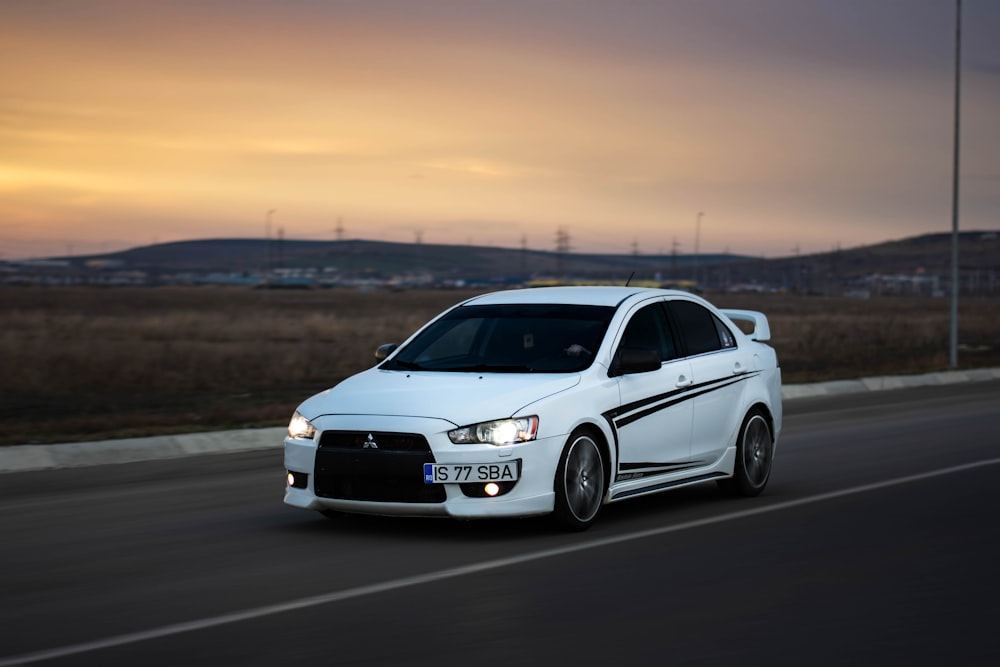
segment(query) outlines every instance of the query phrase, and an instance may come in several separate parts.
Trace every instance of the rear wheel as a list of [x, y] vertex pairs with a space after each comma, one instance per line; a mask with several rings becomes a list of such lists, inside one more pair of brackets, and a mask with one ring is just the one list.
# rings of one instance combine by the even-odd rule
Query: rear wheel
[[769, 479], [773, 459], [774, 441], [769, 422], [762, 410], [756, 409], [748, 413], [741, 428], [737, 444], [736, 460], [734, 464], [734, 474], [732, 478], [720, 480], [719, 485], [722, 489], [735, 495], [750, 497], [759, 495], [765, 488]]
[[585, 530], [596, 520], [602, 505], [605, 488], [605, 465], [600, 448], [592, 436], [585, 431], [577, 431], [572, 434], [561, 456], [554, 481], [555, 495], [554, 519], [563, 527], [572, 530]]

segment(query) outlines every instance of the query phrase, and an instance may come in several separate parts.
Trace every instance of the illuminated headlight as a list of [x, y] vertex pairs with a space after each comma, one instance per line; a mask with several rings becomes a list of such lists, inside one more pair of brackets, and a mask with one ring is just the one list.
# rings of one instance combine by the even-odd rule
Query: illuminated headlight
[[485, 422], [459, 428], [448, 432], [449, 439], [455, 444], [481, 444], [504, 445], [530, 441], [535, 439], [538, 428], [538, 416], [532, 416], [515, 419], [507, 419]]
[[288, 434], [290, 438], [297, 439], [312, 439], [317, 431], [312, 423], [296, 411], [289, 423], [288, 428]]

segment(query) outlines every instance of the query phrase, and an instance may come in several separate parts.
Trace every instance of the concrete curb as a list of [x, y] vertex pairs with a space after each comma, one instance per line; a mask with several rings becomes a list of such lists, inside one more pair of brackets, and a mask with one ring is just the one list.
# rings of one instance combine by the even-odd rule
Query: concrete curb
[[843, 394], [890, 390], [926, 386], [936, 386], [969, 382], [987, 381], [1000, 379], [1000, 368], [989, 368], [958, 371], [950, 371], [908, 376], [885, 376], [797, 385], [788, 385], [783, 387], [783, 400], [824, 396], [834, 396]]
[[205, 454], [247, 451], [281, 447], [286, 430], [283, 426], [274, 428], [248, 429], [88, 442], [44, 445], [20, 445], [0, 447], [0, 473], [88, 466], [176, 458]]
[[[271, 449], [277, 449], [282, 446], [286, 428], [273, 427], [101, 441], [44, 445], [20, 445], [0, 447], [0, 473], [20, 472], [177, 458], [196, 455]], [[968, 382], [1000, 380], [1000, 368], [940, 372], [909, 376], [887, 376], [797, 385], [783, 386], [783, 400], [789, 400], [926, 386], [936, 386]]]

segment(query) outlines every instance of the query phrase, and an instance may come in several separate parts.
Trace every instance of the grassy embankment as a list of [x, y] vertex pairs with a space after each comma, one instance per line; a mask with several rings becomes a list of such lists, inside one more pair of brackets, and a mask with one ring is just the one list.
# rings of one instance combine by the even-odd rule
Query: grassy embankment
[[[473, 293], [452, 291], [371, 292], [341, 291], [264, 292], [235, 288], [94, 289], [90, 288], [0, 288], [0, 444], [58, 442], [284, 424], [299, 401], [374, 363], [373, 349], [382, 342], [399, 342], [434, 314]], [[897, 297], [865, 300], [774, 295], [709, 295], [720, 306], [756, 309], [767, 313], [786, 384], [940, 370], [947, 367], [948, 301]], [[998, 301], [963, 299], [960, 319], [961, 367], [1000, 366], [1000, 325]]]

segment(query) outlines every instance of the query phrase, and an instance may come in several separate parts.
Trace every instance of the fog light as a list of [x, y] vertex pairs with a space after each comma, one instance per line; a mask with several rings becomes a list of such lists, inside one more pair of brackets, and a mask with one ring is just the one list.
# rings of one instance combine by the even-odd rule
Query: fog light
[[484, 490], [486, 494], [491, 497], [495, 496], [500, 492], [500, 488], [498, 484], [492, 482], [485, 485]]
[[307, 488], [308, 480], [308, 475], [304, 473], [298, 473], [291, 471], [287, 471], [286, 482], [289, 487], [303, 489]]

